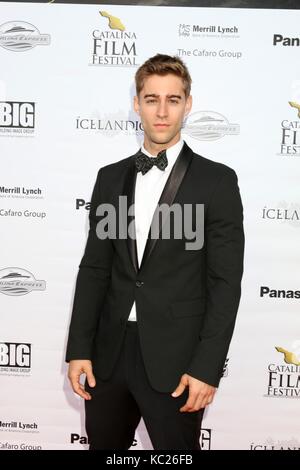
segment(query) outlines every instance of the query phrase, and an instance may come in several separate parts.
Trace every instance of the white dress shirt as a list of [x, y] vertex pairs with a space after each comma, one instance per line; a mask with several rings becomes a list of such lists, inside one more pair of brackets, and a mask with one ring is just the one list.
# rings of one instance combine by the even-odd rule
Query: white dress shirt
[[[136, 237], [138, 264], [140, 266], [147, 240], [150, 227], [155, 210], [167, 180], [175, 162], [183, 146], [183, 140], [181, 139], [174, 145], [166, 150], [168, 165], [165, 170], [161, 170], [154, 165], [144, 176], [141, 172], [137, 173], [135, 192], [135, 217]], [[128, 320], [131, 321], [136, 321], [136, 306], [134, 301]], [[150, 157], [154, 157], [142, 146], [141, 151]]]

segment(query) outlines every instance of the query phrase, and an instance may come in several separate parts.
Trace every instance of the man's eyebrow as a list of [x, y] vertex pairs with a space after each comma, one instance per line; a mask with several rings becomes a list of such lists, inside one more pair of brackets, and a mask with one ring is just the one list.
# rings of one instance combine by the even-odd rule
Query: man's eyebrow
[[[144, 95], [144, 99], [149, 98], [157, 98], [160, 96], [157, 94], [151, 93], [153, 94], [148, 94]], [[182, 100], [182, 96], [180, 95], [173, 94], [169, 94], [168, 96], [167, 94], [167, 98], [176, 98], [180, 100], [181, 98]]]
[[168, 98], [173, 98], [182, 99], [182, 96], [181, 95], [171, 94], [172, 95], [167, 95]]
[[145, 100], [147, 98], [151, 98], [149, 97], [155, 98], [159, 97], [159, 95], [152, 93], [153, 94], [148, 94], [144, 95]]

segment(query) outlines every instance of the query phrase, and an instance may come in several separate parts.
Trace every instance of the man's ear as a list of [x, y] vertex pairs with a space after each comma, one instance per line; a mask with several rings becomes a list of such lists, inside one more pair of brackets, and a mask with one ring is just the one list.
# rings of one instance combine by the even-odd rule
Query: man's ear
[[185, 117], [189, 114], [192, 108], [192, 97], [190, 94], [187, 98], [185, 108]]
[[134, 96], [134, 109], [137, 114], [139, 114], [139, 100], [138, 96]]

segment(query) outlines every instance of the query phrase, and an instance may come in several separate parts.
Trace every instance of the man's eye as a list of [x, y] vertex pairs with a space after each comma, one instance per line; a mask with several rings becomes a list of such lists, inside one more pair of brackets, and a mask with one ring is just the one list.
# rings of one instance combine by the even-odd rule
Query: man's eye
[[170, 99], [170, 103], [174, 104], [178, 104], [178, 100], [174, 99]]
[[147, 103], [154, 103], [157, 101], [154, 99], [150, 99], [145, 102]]

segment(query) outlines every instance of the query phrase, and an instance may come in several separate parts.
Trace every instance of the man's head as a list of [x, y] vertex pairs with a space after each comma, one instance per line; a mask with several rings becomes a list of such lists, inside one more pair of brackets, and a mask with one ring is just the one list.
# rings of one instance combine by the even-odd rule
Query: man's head
[[186, 98], [190, 95], [192, 81], [188, 70], [186, 66], [179, 57], [166, 55], [162, 54], [157, 54], [147, 60], [144, 64], [140, 66], [135, 75], [136, 91], [138, 97], [144, 85], [145, 78], [146, 79], [152, 75], [166, 76], [164, 75], [172, 74], [182, 79], [184, 91]]
[[135, 110], [140, 116], [144, 128], [145, 142], [145, 146], [149, 151], [153, 150], [158, 151], [162, 148], [167, 148], [175, 144], [179, 139], [183, 118], [190, 112], [192, 101], [190, 94], [191, 84], [191, 78], [186, 66], [178, 57], [173, 57], [166, 55], [159, 54], [147, 60], [137, 71], [135, 75], [137, 96], [135, 96], [134, 105]]

